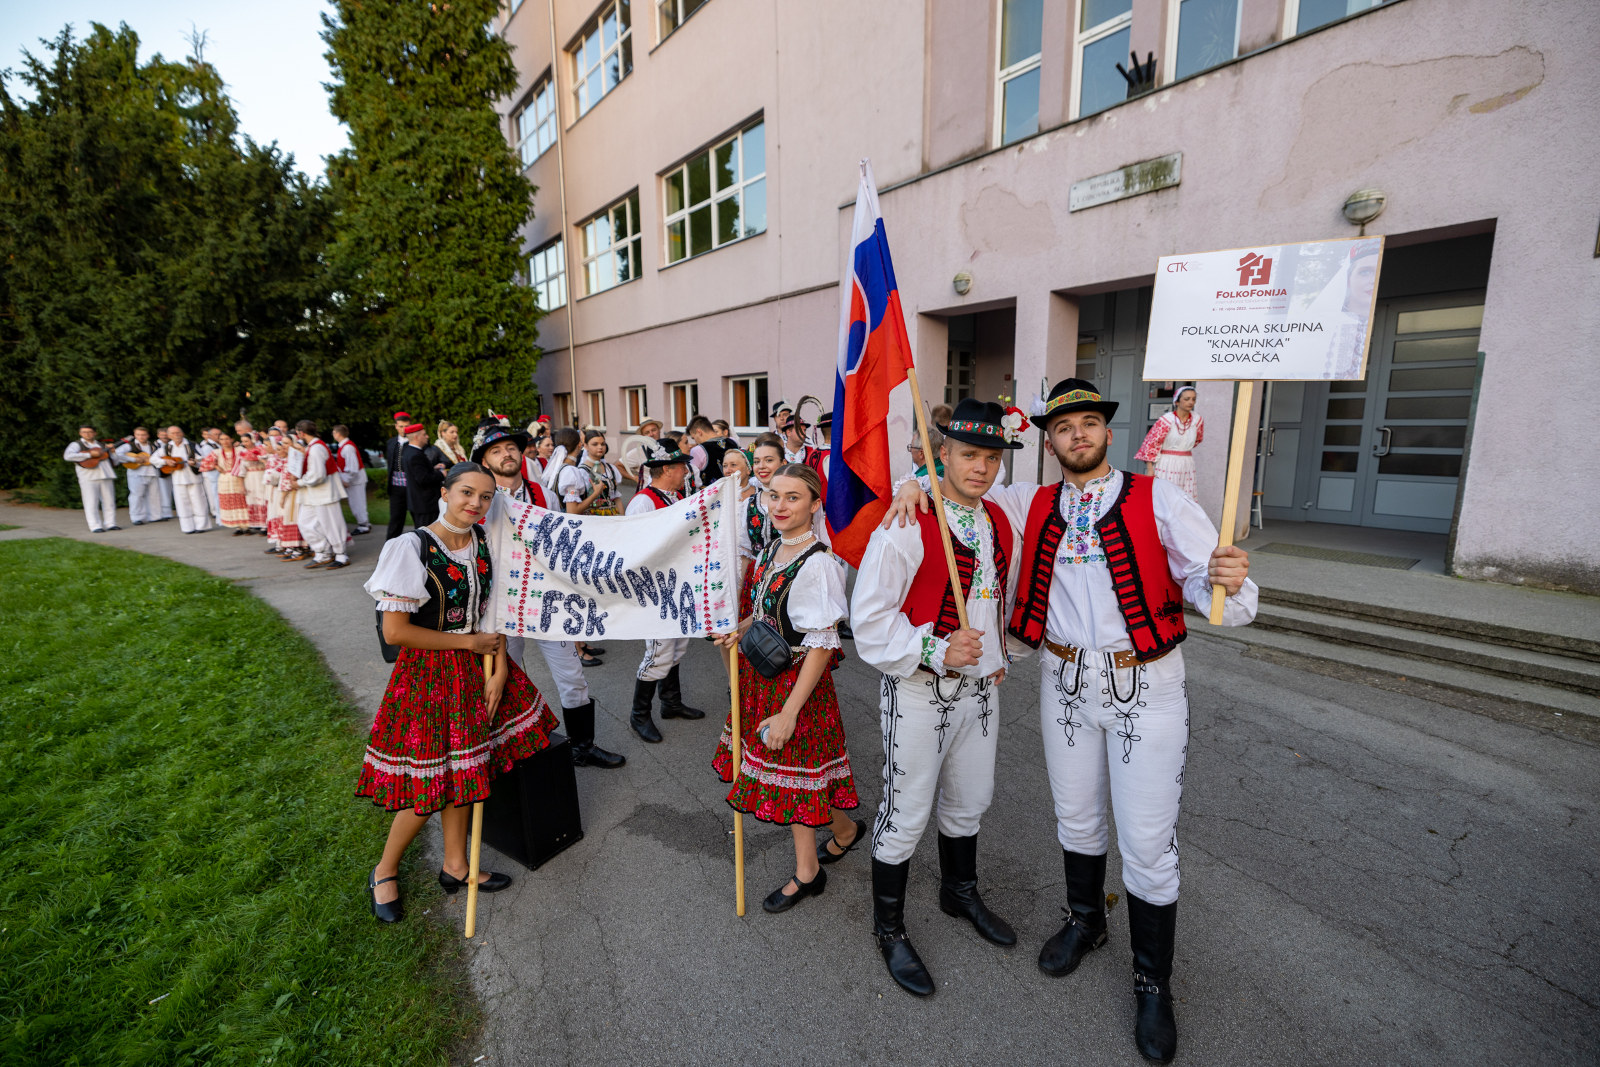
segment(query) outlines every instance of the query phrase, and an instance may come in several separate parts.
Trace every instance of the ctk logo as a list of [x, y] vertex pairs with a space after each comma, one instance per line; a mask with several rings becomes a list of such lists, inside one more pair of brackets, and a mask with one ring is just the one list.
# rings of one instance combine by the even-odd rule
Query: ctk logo
[[1258, 253], [1252, 252], [1241, 257], [1238, 265], [1240, 287], [1265, 286], [1270, 284], [1271, 273], [1273, 261], [1271, 257], [1264, 257]]

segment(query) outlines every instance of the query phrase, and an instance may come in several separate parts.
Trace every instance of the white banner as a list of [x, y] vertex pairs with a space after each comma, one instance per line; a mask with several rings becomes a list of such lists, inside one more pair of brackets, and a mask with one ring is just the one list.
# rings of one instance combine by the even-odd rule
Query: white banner
[[556, 512], [514, 503], [500, 493], [488, 523], [494, 587], [484, 624], [487, 631], [546, 640], [573, 640], [677, 638], [731, 632], [737, 623], [740, 567], [738, 555], [739, 491], [734, 479], [724, 478], [675, 506], [632, 517], [601, 517]]
[[1145, 380], [1249, 379], [1254, 380], [1360, 380], [1364, 375], [1384, 238], [1366, 237], [1161, 257], [1156, 275], [1144, 371]]

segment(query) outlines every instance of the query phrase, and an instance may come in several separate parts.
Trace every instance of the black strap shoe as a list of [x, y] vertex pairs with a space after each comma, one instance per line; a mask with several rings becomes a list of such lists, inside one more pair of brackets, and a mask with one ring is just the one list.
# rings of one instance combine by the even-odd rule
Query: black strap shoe
[[940, 908], [947, 915], [967, 919], [983, 939], [1008, 948], [1016, 943], [1016, 933], [1009, 923], [989, 909], [982, 900], [976, 886], [976, 836], [956, 838], [939, 833], [938, 838], [941, 871]]
[[1091, 856], [1063, 850], [1068, 906], [1064, 911], [1066, 921], [1061, 930], [1046, 941], [1039, 955], [1039, 968], [1050, 976], [1063, 977], [1076, 969], [1087, 953], [1108, 943], [1104, 887], [1106, 855]]
[[679, 673], [681, 665], [674, 665], [660, 682], [661, 710], [661, 719], [677, 718], [692, 720], [704, 719], [705, 715], [703, 711], [688, 706], [683, 703]]
[[403, 908], [399, 897], [392, 901], [379, 903], [376, 898], [376, 887], [387, 882], [396, 882], [398, 877], [393, 877], [377, 880], [375, 868], [369, 876], [369, 890], [372, 912], [375, 918], [384, 923], [398, 923], [403, 917]]
[[934, 982], [908, 938], [904, 925], [903, 908], [910, 863], [890, 864], [874, 859], [872, 863], [872, 877], [874, 904], [874, 933], [890, 976], [903, 989], [916, 996], [929, 996], [935, 992]]
[[[512, 883], [512, 877], [498, 872], [490, 872], [487, 878], [478, 884], [479, 893], [494, 893], [509, 887]], [[453, 895], [459, 891], [468, 888], [469, 882], [463, 879], [458, 879], [441, 869], [438, 875], [439, 886], [448, 894]]]
[[826, 871], [819, 868], [817, 875], [809, 882], [801, 882], [797, 876], [790, 880], [798, 887], [794, 894], [785, 894], [784, 890], [789, 883], [779, 887], [763, 901], [763, 909], [770, 913], [781, 913], [793, 907], [805, 896], [820, 896], [825, 890], [827, 879]]
[[1134, 990], [1136, 1001], [1135, 1043], [1144, 1059], [1163, 1064], [1171, 1062], [1176, 1052], [1177, 1032], [1170, 985], [1175, 936], [1176, 904], [1154, 905], [1128, 894], [1129, 927], [1134, 959]]
[[[866, 823], [861, 820], [853, 820], [856, 829], [856, 833], [849, 845], [840, 845], [835, 837], [818, 845], [817, 856], [819, 863], [826, 865], [835, 863], [864, 841], [866, 830]], [[841, 851], [833, 852], [830, 846], [837, 847]]]
[[648, 743], [659, 743], [664, 739], [652, 718], [651, 709], [657, 686], [656, 681], [650, 680], [636, 679], [635, 691], [630, 724], [637, 735]]

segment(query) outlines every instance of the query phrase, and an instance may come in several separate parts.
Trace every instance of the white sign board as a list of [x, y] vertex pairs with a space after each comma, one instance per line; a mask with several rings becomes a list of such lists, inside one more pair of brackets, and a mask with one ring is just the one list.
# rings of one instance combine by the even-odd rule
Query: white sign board
[[1159, 190], [1176, 186], [1180, 183], [1182, 152], [1124, 166], [1115, 171], [1074, 182], [1069, 189], [1069, 213]]
[[1365, 237], [1161, 257], [1157, 268], [1144, 371], [1145, 380], [1360, 380], [1364, 375], [1384, 238]]

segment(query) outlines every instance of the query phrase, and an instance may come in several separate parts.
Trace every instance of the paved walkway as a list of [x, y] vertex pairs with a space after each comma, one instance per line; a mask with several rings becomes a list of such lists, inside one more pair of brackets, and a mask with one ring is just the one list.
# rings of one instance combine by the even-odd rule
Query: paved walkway
[[[1185, 646], [1194, 719], [1182, 830], [1184, 887], [1177, 955], [1181, 1064], [1511, 1063], [1588, 1064], [1600, 1059], [1600, 915], [1591, 907], [1600, 858], [1593, 822], [1600, 807], [1600, 726], [1571, 720], [1513, 721], [1486, 703], [1477, 713], [1265, 661], [1198, 632]], [[1134, 1064], [1124, 909], [1113, 912], [1111, 943], [1068, 979], [1049, 980], [1034, 965], [1039, 943], [1057, 928], [1063, 893], [1030, 664], [1004, 689], [997, 792], [979, 851], [986, 899], [1017, 926], [1023, 943], [1000, 951], [937, 911], [935, 842], [925, 839], [913, 864], [910, 929], [941, 988], [926, 1002], [907, 997], [887, 980], [869, 934], [868, 864], [860, 852], [832, 868], [828, 892], [781, 917], [762, 914], [758, 901], [791, 871], [788, 833], [758, 826], [747, 835], [749, 915], [733, 916], [730, 816], [708, 764], [721, 719], [665, 723], [666, 744], [645, 747], [625, 729], [635, 647], [611, 641], [608, 665], [592, 672], [603, 742], [630, 756], [621, 772], [579, 772], [587, 839], [536, 873], [522, 872], [513, 890], [485, 899], [473, 975], [490, 1022], [472, 1054], [487, 1063], [1031, 1063]], [[362, 708], [375, 709], [388, 672], [376, 649], [371, 602], [360, 591], [379, 550], [378, 534], [356, 539], [352, 568], [329, 575], [263, 557], [261, 539], [180, 535], [172, 523], [92, 537], [95, 541], [188, 561], [250, 587], [311, 637]], [[853, 657], [836, 675], [865, 812], [879, 798], [875, 676]], [[0, 506], [0, 522], [27, 526], [0, 538], [55, 534], [90, 539], [79, 514]], [[697, 644], [684, 671], [688, 698], [707, 710], [725, 708], [726, 690], [714, 653]], [[436, 895], [411, 904], [458, 922], [461, 904]], [[351, 818], [382, 818], [352, 802]], [[371, 857], [351, 857], [352, 880]]]

